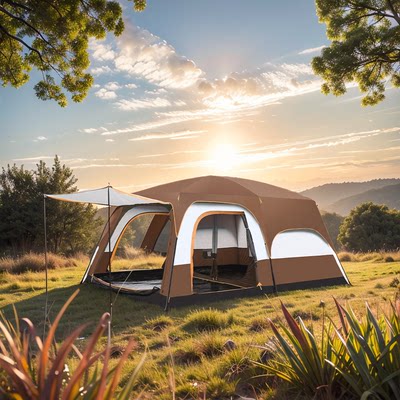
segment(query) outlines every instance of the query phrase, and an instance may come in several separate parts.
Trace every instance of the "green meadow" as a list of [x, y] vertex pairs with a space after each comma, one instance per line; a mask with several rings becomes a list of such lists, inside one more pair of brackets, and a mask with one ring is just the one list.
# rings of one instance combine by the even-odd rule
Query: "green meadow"
[[[312, 327], [316, 336], [320, 336], [323, 315], [338, 319], [333, 296], [342, 304], [350, 304], [358, 315], [365, 315], [365, 303], [369, 304], [374, 313], [378, 316], [387, 311], [396, 293], [400, 278], [400, 261], [388, 262], [371, 260], [343, 263], [352, 285], [299, 291], [283, 292], [276, 295], [261, 295], [256, 298], [239, 298], [227, 301], [211, 302], [201, 308], [195, 304], [188, 307], [173, 308], [166, 314], [160, 306], [151, 305], [132, 296], [113, 294], [112, 343], [116, 347], [113, 354], [112, 364], [118, 363], [118, 358], [129, 339], [134, 338], [137, 344], [129, 360], [124, 366], [124, 384], [145, 351], [146, 359], [135, 385], [135, 394], [141, 394], [141, 398], [176, 399], [221, 399], [239, 395], [255, 398], [285, 398], [284, 385], [277, 385], [273, 377], [259, 376], [266, 374], [251, 361], [258, 361], [265, 355], [259, 347], [267, 342], [273, 336], [268, 320], [284, 323], [280, 303], [282, 301], [293, 316], [300, 316], [307, 325]], [[71, 294], [79, 287], [80, 291], [62, 319], [55, 340], [60, 341], [78, 325], [89, 321], [95, 324], [103, 313], [109, 311], [109, 292], [93, 285], [79, 285], [86, 266], [87, 259], [76, 259], [70, 266], [52, 269], [48, 271], [50, 319], [54, 317]], [[31, 319], [40, 331], [43, 327], [45, 300], [45, 273], [28, 271], [20, 274], [5, 272], [0, 273], [0, 307], [8, 318], [13, 319], [12, 305], [16, 307], [19, 316]], [[77, 340], [77, 346], [83, 348], [90, 332], [90, 328]], [[106, 343], [106, 336], [98, 344], [100, 350]], [[142, 260], [142, 267], [151, 264], [152, 260]], [[72, 358], [71, 364], [77, 361]]]

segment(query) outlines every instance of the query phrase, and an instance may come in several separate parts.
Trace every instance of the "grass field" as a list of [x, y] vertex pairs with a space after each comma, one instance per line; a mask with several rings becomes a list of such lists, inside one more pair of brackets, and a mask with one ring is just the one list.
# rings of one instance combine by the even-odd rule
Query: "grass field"
[[[287, 292], [272, 296], [264, 296], [209, 303], [206, 308], [199, 309], [196, 305], [172, 310], [166, 315], [160, 307], [142, 302], [130, 296], [120, 295], [114, 300], [112, 332], [112, 343], [124, 347], [130, 337], [137, 339], [137, 350], [124, 368], [126, 375], [133, 368], [143, 351], [147, 351], [147, 359], [138, 379], [136, 388], [138, 393], [143, 391], [142, 398], [170, 399], [172, 391], [176, 393], [176, 398], [187, 399], [195, 398], [220, 399], [238, 394], [261, 398], [280, 398], [276, 388], [268, 388], [267, 383], [274, 387], [274, 380], [256, 377], [260, 372], [250, 361], [260, 359], [261, 351], [255, 346], [264, 344], [272, 335], [266, 319], [281, 320], [280, 301], [284, 303], [291, 313], [301, 317], [313, 328], [316, 335], [320, 334], [321, 315], [323, 311], [320, 305], [322, 299], [325, 303], [325, 312], [336, 320], [336, 314], [332, 297], [336, 297], [341, 303], [349, 302], [357, 313], [364, 313], [366, 301], [378, 315], [387, 309], [389, 301], [393, 299], [400, 277], [400, 262], [345, 262], [344, 266], [353, 286]], [[61, 323], [57, 336], [59, 341], [77, 325], [89, 321], [97, 321], [103, 312], [109, 309], [109, 291], [90, 285], [78, 285], [86, 267], [83, 259], [76, 266], [49, 270], [49, 301], [53, 317], [72, 293], [80, 286], [81, 291], [68, 310]], [[28, 272], [18, 275], [2, 272], [0, 276], [0, 306], [7, 316], [12, 316], [12, 303], [16, 306], [20, 317], [27, 317], [40, 327], [43, 319], [45, 301], [43, 272]], [[84, 344], [85, 336], [78, 341], [78, 346]], [[234, 344], [226, 345], [226, 340], [231, 340]], [[105, 337], [100, 345], [105, 345]], [[117, 357], [112, 362], [119, 362]]]

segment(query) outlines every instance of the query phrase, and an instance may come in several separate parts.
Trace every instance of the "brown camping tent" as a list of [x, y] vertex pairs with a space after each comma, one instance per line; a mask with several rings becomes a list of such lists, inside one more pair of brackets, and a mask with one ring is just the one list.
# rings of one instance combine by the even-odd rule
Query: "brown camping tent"
[[[230, 177], [207, 176], [178, 181], [150, 188], [133, 194], [142, 198], [150, 198], [147, 204], [116, 206], [112, 208], [111, 218], [104, 231], [82, 281], [109, 286], [115, 290], [144, 296], [153, 301], [168, 301], [172, 299], [175, 304], [213, 298], [214, 299], [241, 294], [259, 294], [292, 289], [300, 289], [327, 285], [348, 284], [348, 279], [333, 249], [330, 239], [314, 201], [291, 191], [256, 181]], [[147, 215], [148, 226], [139, 246], [146, 252], [156, 252], [166, 256], [162, 268], [150, 270], [108, 271], [109, 259], [114, 257], [122, 236], [129, 225], [142, 215]]]

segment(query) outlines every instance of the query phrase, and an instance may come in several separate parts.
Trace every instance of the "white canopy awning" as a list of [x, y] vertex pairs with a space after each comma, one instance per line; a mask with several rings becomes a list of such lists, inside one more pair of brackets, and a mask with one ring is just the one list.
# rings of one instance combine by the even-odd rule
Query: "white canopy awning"
[[98, 188], [100, 189], [87, 190], [66, 194], [45, 194], [45, 198], [51, 198], [57, 200], [70, 202], [87, 203], [108, 206], [130, 206], [148, 204], [158, 204], [171, 205], [167, 203], [141, 196], [127, 193], [117, 190], [111, 187]]

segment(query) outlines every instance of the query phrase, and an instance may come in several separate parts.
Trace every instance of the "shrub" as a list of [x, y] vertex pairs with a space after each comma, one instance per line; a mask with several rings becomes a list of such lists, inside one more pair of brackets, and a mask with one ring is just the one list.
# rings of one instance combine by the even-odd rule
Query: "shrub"
[[[68, 306], [77, 295], [79, 291], [78, 289], [62, 307], [43, 342], [36, 334], [35, 327], [27, 317], [22, 320], [27, 327], [22, 331], [16, 313], [15, 315], [16, 325], [15, 326], [1, 314], [0, 329], [3, 336], [2, 343], [0, 347], [0, 367], [4, 371], [3, 375], [7, 385], [2, 385], [3, 394], [12, 398], [22, 398], [26, 400], [47, 399], [61, 399], [71, 400], [76, 398], [89, 399], [111, 399], [116, 397], [116, 391], [124, 364], [135, 345], [134, 340], [129, 342], [116, 367], [110, 370], [109, 361], [112, 350], [108, 344], [104, 351], [94, 353], [95, 347], [103, 333], [109, 321], [109, 313], [104, 313], [82, 352], [78, 351], [74, 343], [88, 324], [83, 325], [75, 329], [57, 348], [53, 344], [57, 327]], [[143, 362], [143, 358], [118, 396], [119, 400], [131, 398], [131, 393], [136, 376]], [[68, 357], [74, 351], [79, 360], [75, 365], [74, 370], [70, 370], [68, 366]], [[96, 365], [93, 373], [89, 376], [89, 369], [95, 366], [102, 357], [100, 370]]]
[[234, 321], [233, 315], [220, 312], [220, 311], [212, 309], [206, 310], [198, 310], [191, 312], [188, 316], [185, 324], [185, 328], [190, 330], [205, 331], [209, 331], [218, 330], [224, 328], [231, 325]]
[[331, 320], [323, 319], [322, 338], [317, 340], [312, 330], [308, 329], [300, 318], [296, 321], [282, 303], [282, 310], [288, 327], [281, 325], [279, 329], [271, 320], [271, 326], [278, 343], [274, 358], [269, 359], [264, 363], [255, 363], [266, 371], [289, 383], [295, 389], [308, 396], [320, 399], [342, 397], [346, 394], [346, 398], [363, 398], [372, 397], [382, 399], [398, 398], [398, 391], [400, 380], [400, 299], [398, 296], [389, 316], [382, 316], [378, 321], [367, 304], [366, 316], [362, 319], [358, 319], [350, 306], [346, 310], [335, 300], [341, 324], [340, 328], [336, 327]]
[[386, 262], [393, 262], [395, 261], [393, 257], [391, 256], [386, 256], [384, 260]]
[[341, 262], [349, 262], [353, 261], [353, 254], [348, 252], [340, 252], [339, 254], [338, 252], [338, 257]]

